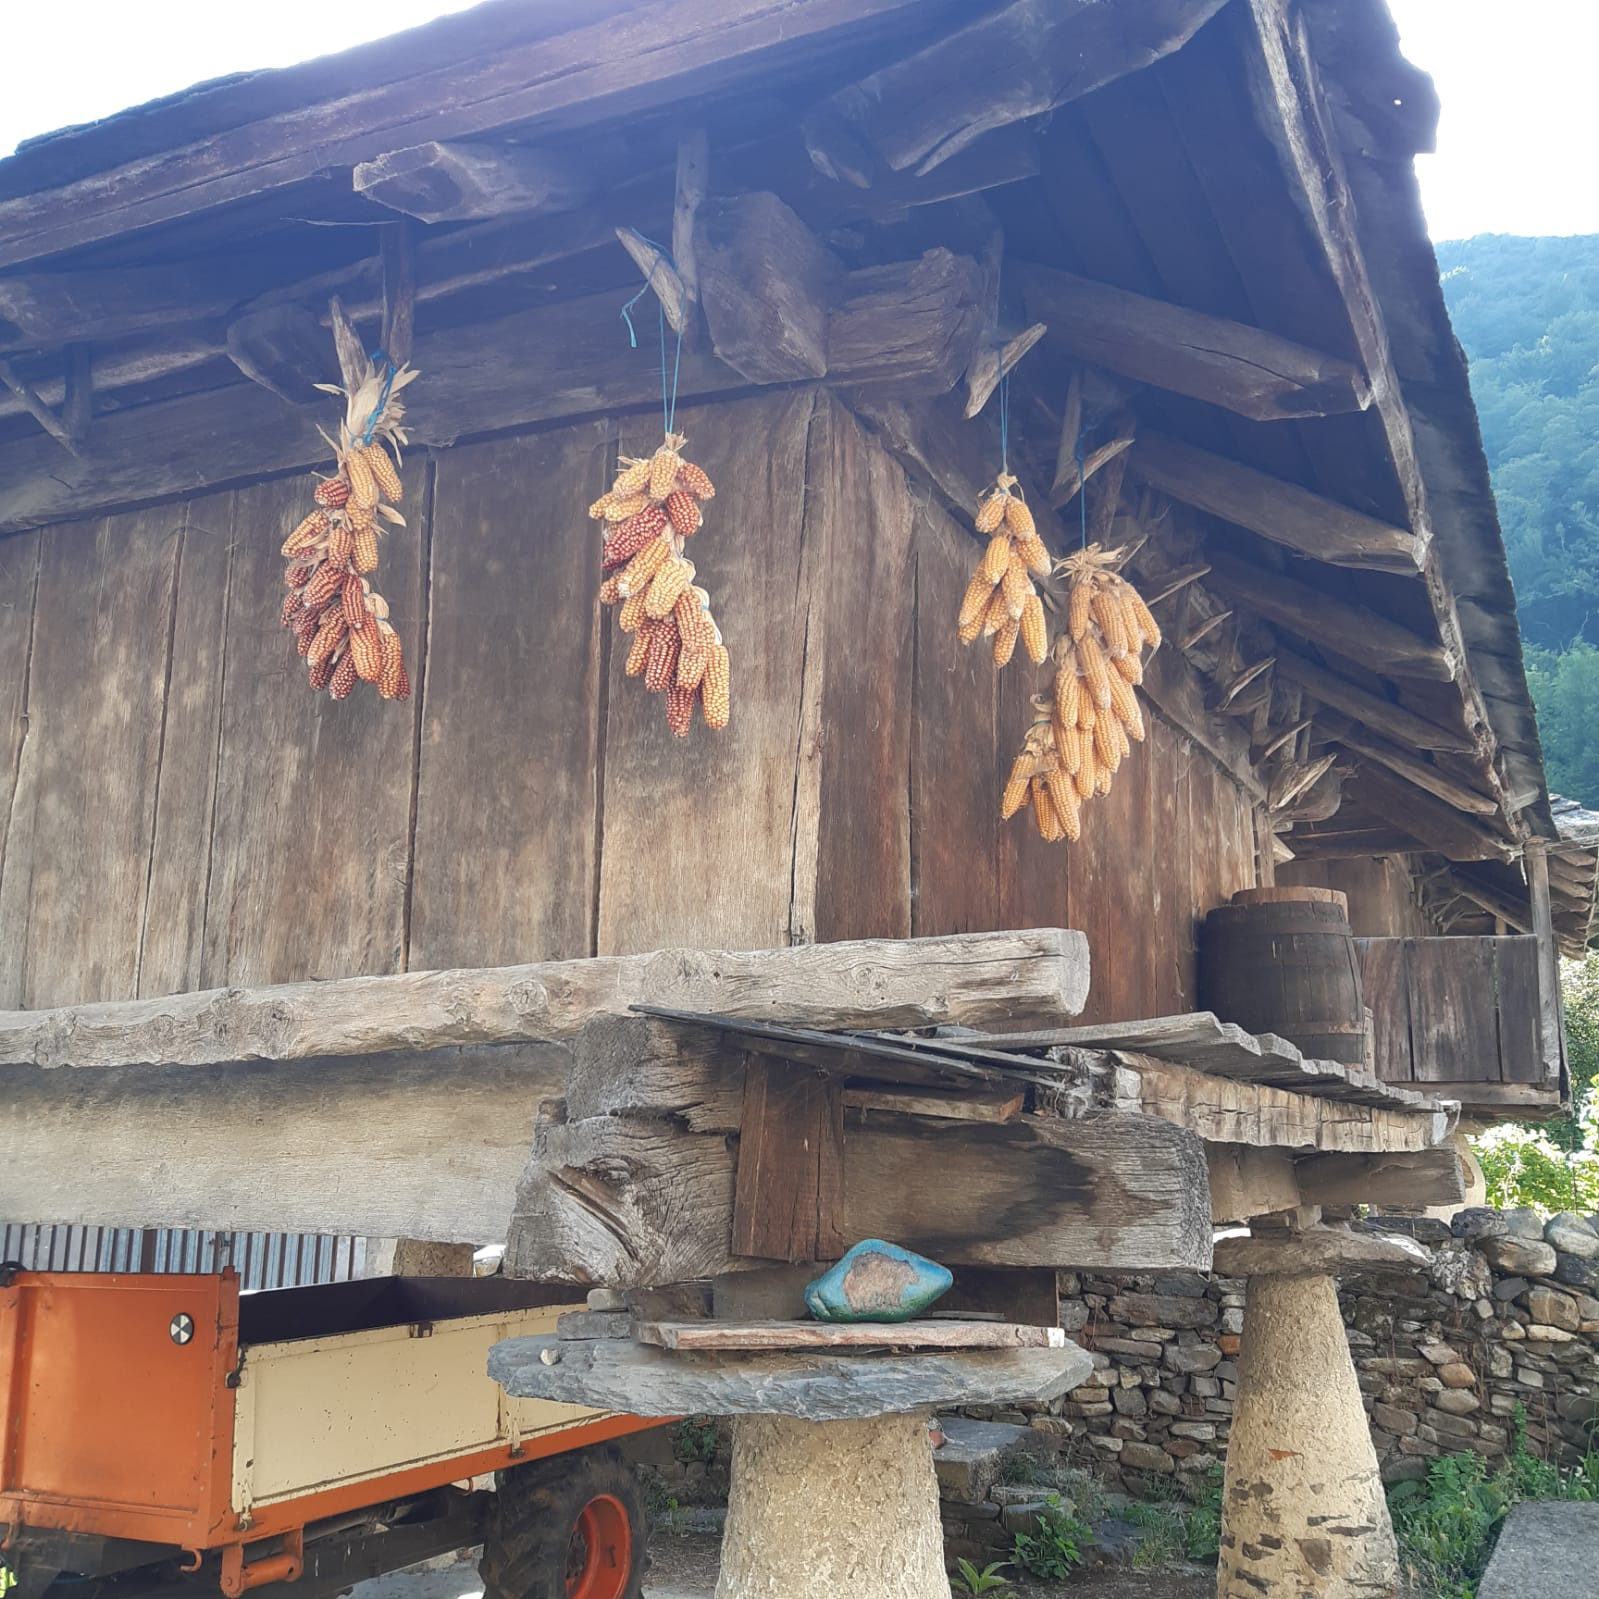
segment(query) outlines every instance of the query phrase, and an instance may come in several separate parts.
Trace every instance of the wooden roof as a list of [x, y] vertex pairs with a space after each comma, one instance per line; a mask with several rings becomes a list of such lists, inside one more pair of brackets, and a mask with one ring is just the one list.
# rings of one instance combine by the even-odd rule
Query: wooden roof
[[[417, 297], [415, 438], [434, 444], [562, 416], [648, 407], [655, 378], [616, 338], [616, 307], [639, 280], [614, 230], [670, 238], [680, 147], [705, 130], [713, 243], [814, 263], [827, 339], [794, 368], [717, 333], [688, 339], [683, 393], [707, 395], [806, 376], [849, 385], [852, 404], [964, 511], [993, 457], [994, 405], [965, 425], [952, 386], [973, 390], [1006, 336], [1047, 325], [1011, 380], [1012, 464], [1061, 515], [1044, 530], [1057, 550], [1078, 538], [1084, 497], [1071, 497], [1079, 420], [1089, 460], [1132, 436], [1086, 501], [1107, 539], [1154, 528], [1131, 568], [1147, 592], [1171, 591], [1173, 657], [1155, 692], [1270, 807], [1292, 854], [1421, 852], [1489, 874], [1511, 896], [1524, 840], [1554, 836], [1505, 558], [1461, 352], [1450, 331], [1410, 159], [1430, 145], [1437, 106], [1428, 80], [1403, 60], [1384, 0], [583, 0], [494, 0], [474, 10], [320, 62], [222, 81], [26, 145], [0, 173], [0, 533], [314, 463], [319, 319], [332, 291], [365, 316], [381, 303], [380, 233], [410, 257]], [[869, 314], [874, 284], [926, 299], [944, 343], [912, 372], [885, 370]]]

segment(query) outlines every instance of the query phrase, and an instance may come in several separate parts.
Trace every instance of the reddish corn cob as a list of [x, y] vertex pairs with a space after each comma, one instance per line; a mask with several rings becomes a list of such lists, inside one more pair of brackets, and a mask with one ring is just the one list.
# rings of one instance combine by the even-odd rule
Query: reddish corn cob
[[715, 489], [710, 479], [701, 468], [691, 462], [683, 461], [678, 468], [675, 484], [699, 500], [706, 501], [714, 497]]
[[355, 530], [352, 560], [353, 567], [356, 572], [365, 575], [375, 571], [378, 564], [378, 545], [375, 527], [359, 527]]
[[314, 690], [319, 690], [328, 686], [336, 667], [334, 660], [330, 657], [326, 657], [310, 668], [308, 678], [309, 686]]
[[725, 729], [730, 719], [730, 658], [724, 645], [716, 641], [709, 649], [705, 674], [701, 686], [705, 720], [708, 727], [717, 730]]
[[296, 625], [296, 639], [297, 653], [303, 658], [308, 656], [312, 643], [320, 629], [321, 623], [320, 614], [308, 611], [303, 613]]
[[324, 614], [319, 627], [311, 642], [307, 658], [313, 665], [333, 652], [343, 642], [349, 631], [340, 606], [331, 606]]
[[709, 660], [709, 649], [705, 647], [690, 647], [685, 641], [680, 651], [674, 682], [678, 688], [692, 691], [698, 688], [703, 679]]
[[347, 518], [339, 517], [330, 527], [327, 540], [327, 559], [331, 564], [341, 567], [347, 566], [353, 557], [355, 546], [355, 532]]
[[[402, 644], [398, 635], [392, 628], [379, 625], [379, 640], [381, 655], [381, 667], [378, 679], [378, 687], [381, 696], [390, 700], [409, 696], [409, 685], [405, 678]], [[403, 684], [404, 694], [400, 692]]]
[[714, 627], [697, 594], [691, 585], [678, 597], [674, 607], [674, 614], [685, 649], [706, 650], [715, 638]]
[[296, 590], [302, 589], [309, 583], [313, 569], [309, 564], [296, 564], [289, 567], [286, 573], [286, 581], [290, 588]]
[[297, 525], [282, 545], [280, 553], [286, 558], [305, 552], [318, 543], [329, 527], [329, 519], [325, 511], [317, 510], [312, 512]]
[[344, 617], [348, 626], [353, 630], [359, 630], [367, 620], [368, 612], [364, 586], [361, 579], [351, 574], [344, 582], [341, 598]]
[[313, 494], [313, 498], [319, 506], [335, 509], [343, 507], [350, 499], [350, 483], [344, 477], [335, 477], [319, 483]]
[[348, 638], [349, 653], [354, 659], [358, 676], [365, 682], [377, 683], [381, 675], [382, 665], [382, 648], [375, 625], [370, 624], [359, 630], [350, 632]]
[[308, 609], [316, 610], [341, 593], [346, 574], [330, 562], [324, 561], [316, 570], [304, 589], [304, 603]]
[[674, 622], [668, 620], [657, 625], [651, 636], [644, 674], [644, 685], [649, 692], [662, 693], [674, 683], [681, 640]]
[[680, 537], [687, 538], [696, 532], [702, 524], [703, 516], [694, 498], [686, 489], [676, 488], [669, 493], [665, 501], [664, 512], [674, 531]]
[[694, 705], [698, 696], [694, 688], [681, 686], [674, 682], [666, 689], [666, 718], [669, 729], [677, 737], [685, 737], [690, 730]]
[[608, 571], [625, 564], [668, 525], [666, 513], [657, 506], [647, 506], [639, 513], [614, 527], [606, 538], [602, 553], [602, 567]]
[[284, 598], [280, 620], [281, 626], [286, 628], [294, 625], [297, 617], [301, 610], [301, 596], [297, 589], [291, 588]]
[[347, 651], [339, 661], [331, 676], [328, 686], [331, 697], [336, 700], [343, 700], [352, 692], [357, 680], [357, 671], [352, 655]]

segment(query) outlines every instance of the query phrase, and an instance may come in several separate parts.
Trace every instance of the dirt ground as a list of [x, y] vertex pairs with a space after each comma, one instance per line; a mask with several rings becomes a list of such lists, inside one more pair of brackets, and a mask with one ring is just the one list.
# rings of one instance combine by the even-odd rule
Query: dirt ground
[[[1157, 1573], [1115, 1570], [1099, 1566], [1066, 1585], [1021, 1585], [1017, 1591], [1021, 1599], [1214, 1599], [1216, 1584], [1215, 1572], [1199, 1568]], [[658, 1533], [651, 1538], [652, 1565], [645, 1586], [646, 1599], [710, 1599], [717, 1576], [719, 1540], [713, 1537], [674, 1537]]]

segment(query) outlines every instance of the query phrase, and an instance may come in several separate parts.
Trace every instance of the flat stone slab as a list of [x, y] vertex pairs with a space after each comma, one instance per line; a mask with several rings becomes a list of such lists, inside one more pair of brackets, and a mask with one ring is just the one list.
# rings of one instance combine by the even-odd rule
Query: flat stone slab
[[1595, 1573], [1599, 1570], [1599, 1504], [1570, 1502], [1549, 1503], [1531, 1502], [1515, 1506], [1505, 1522], [1494, 1554], [1478, 1589], [1478, 1599], [1571, 1599], [1594, 1592]]
[[814, 1421], [850, 1420], [947, 1407], [1050, 1399], [1082, 1384], [1092, 1367], [1091, 1355], [1077, 1346], [906, 1354], [853, 1354], [822, 1352], [684, 1354], [621, 1340], [574, 1342], [546, 1336], [505, 1340], [491, 1347], [487, 1373], [511, 1396], [580, 1404], [646, 1417], [774, 1414]]
[[1251, 1236], [1226, 1237], [1215, 1242], [1214, 1271], [1224, 1276], [1298, 1275], [1333, 1275], [1354, 1270], [1378, 1268], [1424, 1268], [1430, 1259], [1425, 1249], [1401, 1235], [1381, 1236], [1326, 1227], [1314, 1227], [1298, 1232], [1269, 1232]]
[[[1057, 1327], [957, 1319], [843, 1323], [764, 1319], [743, 1321], [703, 1320], [638, 1322], [634, 1334], [641, 1343], [679, 1351], [737, 1351], [859, 1348], [970, 1349], [1061, 1348], [1067, 1343], [1064, 1331]], [[558, 1336], [567, 1336], [558, 1322]]]

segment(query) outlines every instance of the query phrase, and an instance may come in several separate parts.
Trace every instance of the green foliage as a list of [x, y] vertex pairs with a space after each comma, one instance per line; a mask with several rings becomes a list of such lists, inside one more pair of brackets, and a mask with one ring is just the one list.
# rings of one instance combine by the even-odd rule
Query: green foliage
[[1219, 1557], [1224, 1477], [1223, 1468], [1219, 1464], [1205, 1473], [1196, 1499], [1187, 1521], [1186, 1556], [1190, 1561], [1213, 1564]]
[[1223, 1471], [1219, 1464], [1206, 1472], [1188, 1498], [1178, 1497], [1166, 1478], [1146, 1478], [1153, 1497], [1131, 1503], [1121, 1513], [1122, 1519], [1145, 1530], [1147, 1535], [1135, 1552], [1133, 1564], [1140, 1569], [1157, 1569], [1182, 1559], [1198, 1563], [1214, 1563], [1219, 1556]]
[[1450, 1455], [1432, 1461], [1426, 1481], [1397, 1483], [1388, 1496], [1409, 1593], [1420, 1599], [1475, 1599], [1477, 1583], [1485, 1569], [1504, 1518], [1515, 1505], [1529, 1499], [1592, 1500], [1599, 1497], [1599, 1453], [1592, 1453], [1578, 1465], [1564, 1471], [1532, 1454], [1525, 1443], [1525, 1409], [1518, 1407], [1514, 1417], [1515, 1437], [1511, 1455], [1491, 1471], [1485, 1458], [1473, 1453]]
[[979, 1571], [971, 1561], [961, 1557], [957, 1562], [958, 1574], [951, 1579], [952, 1594], [973, 1596], [994, 1593], [997, 1599], [1002, 1599], [1002, 1594], [1010, 1594], [1010, 1580], [1000, 1574], [1011, 1563], [1002, 1561], [990, 1563]]
[[1599, 802], [1599, 740], [1592, 737], [1599, 712], [1599, 571], [1599, 240], [1592, 238], [1528, 238], [1488, 235], [1437, 246], [1451, 320], [1470, 361], [1471, 381], [1507, 548], [1552, 789], [1590, 804]]
[[1095, 1542], [1092, 1531], [1085, 1521], [1063, 1509], [1058, 1495], [1051, 1495], [1047, 1502], [1050, 1508], [1033, 1533], [1018, 1532], [1013, 1539], [1013, 1560], [1028, 1576], [1044, 1580], [1063, 1581], [1084, 1561], [1084, 1550]]
[[714, 1460], [717, 1451], [718, 1437], [714, 1420], [704, 1417], [692, 1417], [679, 1422], [674, 1429], [673, 1450], [675, 1457], [684, 1464], [698, 1461], [708, 1464]]
[[1036, 1457], [1024, 1451], [1019, 1451], [1004, 1457], [999, 1472], [999, 1482], [1011, 1485], [1030, 1485], [1040, 1481], [1040, 1467]]
[[1599, 953], [1592, 953], [1582, 962], [1562, 962], [1562, 988], [1573, 1099], [1573, 1116], [1541, 1124], [1507, 1123], [1471, 1140], [1485, 1174], [1488, 1203], [1501, 1207], [1530, 1206], [1546, 1214], [1565, 1209], [1588, 1213], [1599, 1211]]

